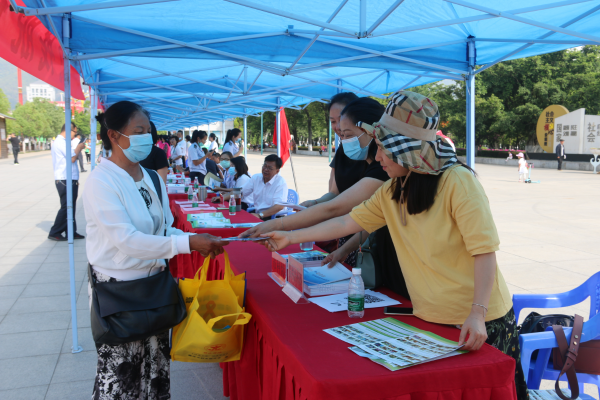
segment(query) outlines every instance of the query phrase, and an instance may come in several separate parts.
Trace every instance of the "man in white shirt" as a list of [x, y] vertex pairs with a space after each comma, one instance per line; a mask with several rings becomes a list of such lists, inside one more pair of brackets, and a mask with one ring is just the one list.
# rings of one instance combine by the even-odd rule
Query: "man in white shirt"
[[279, 203], [286, 203], [288, 196], [288, 187], [283, 177], [278, 174], [282, 165], [282, 160], [276, 154], [271, 154], [266, 157], [262, 169], [262, 173], [253, 175], [250, 181], [246, 183], [242, 189], [242, 200], [252, 195], [255, 209], [255, 215], [264, 220], [268, 220], [271, 216], [276, 214], [286, 207], [274, 204]]
[[[78, 194], [78, 186], [79, 170], [77, 167], [78, 156], [85, 147], [85, 143], [78, 143], [75, 148], [71, 147], [70, 155], [67, 158], [66, 151], [66, 132], [65, 125], [63, 125], [61, 132], [54, 141], [51, 151], [53, 163], [55, 184], [60, 198], [61, 207], [57, 214], [54, 224], [51, 229], [49, 234], [48, 239], [58, 241], [67, 241], [67, 191], [66, 180], [67, 168], [70, 167], [72, 172], [72, 192], [73, 216], [75, 218], [76, 208], [76, 202]], [[70, 131], [70, 140], [73, 140], [77, 134], [77, 127], [73, 122]], [[73, 225], [74, 235], [74, 239], [83, 239], [84, 237], [76, 232], [76, 222], [74, 218]]]

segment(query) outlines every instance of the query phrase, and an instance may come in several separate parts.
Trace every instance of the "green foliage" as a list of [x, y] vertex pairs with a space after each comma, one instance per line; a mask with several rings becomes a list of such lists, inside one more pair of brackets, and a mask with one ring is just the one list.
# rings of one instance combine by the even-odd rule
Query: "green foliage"
[[0, 113], [4, 114], [6, 115], [10, 113], [10, 108], [11, 110], [10, 103], [8, 99], [8, 98], [2, 90], [1, 88], [0, 91]]
[[[476, 76], [476, 97], [475, 101], [476, 115], [476, 144], [492, 147], [520, 146], [537, 143], [535, 131], [538, 118], [543, 109], [552, 104], [564, 105], [570, 112], [584, 107], [587, 114], [600, 114], [600, 46], [586, 46], [579, 49], [573, 49], [526, 58], [502, 62]], [[445, 134], [449, 134], [460, 146], [465, 144], [466, 121], [465, 82], [458, 82], [454, 84], [433, 83], [410, 89], [428, 96], [436, 102], [440, 110], [440, 128]]]
[[64, 110], [51, 103], [45, 99], [35, 98], [33, 102], [28, 102], [23, 105], [18, 104], [13, 112], [12, 116], [16, 120], [7, 120], [7, 129], [8, 133], [13, 133], [19, 136], [38, 137], [44, 137], [48, 138], [56, 136], [60, 133], [60, 129], [64, 123]]

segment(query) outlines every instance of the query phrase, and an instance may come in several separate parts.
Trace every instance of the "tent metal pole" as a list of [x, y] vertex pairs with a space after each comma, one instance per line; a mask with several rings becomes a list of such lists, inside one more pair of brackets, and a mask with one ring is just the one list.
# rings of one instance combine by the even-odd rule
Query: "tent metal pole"
[[[277, 132], [277, 142], [276, 140], [277, 146], [277, 153], [278, 157], [281, 157], [281, 147], [280, 143], [281, 133], [281, 123], [280, 114], [281, 108], [278, 106], [276, 114]], [[278, 103], [280, 102], [280, 98], [278, 96]]]
[[72, 168], [71, 155], [71, 94], [70, 69], [71, 65], [68, 57], [70, 52], [69, 48], [70, 30], [70, 23], [69, 19], [70, 15], [65, 15], [62, 20], [63, 24], [63, 41], [66, 51], [64, 59], [64, 82], [65, 104], [65, 115], [66, 173], [67, 213], [67, 231], [69, 262], [70, 284], [71, 315], [72, 321], [72, 353], [80, 353], [83, 349], [78, 343], [77, 311], [74, 260], [74, 238], [73, 189]]
[[243, 147], [244, 145], [243, 151], [244, 157], [247, 158], [247, 120], [246, 109], [244, 109], [243, 126], [243, 130], [244, 138]]
[[367, 0], [360, 0], [360, 5], [359, 26], [359, 32], [358, 37], [363, 37], [363, 35], [366, 35], [366, 30], [367, 30], [366, 26], [367, 12]]
[[264, 144], [263, 135], [263, 121], [264, 111], [260, 114], [261, 122], [261, 139], [260, 143], [261, 155], [263, 155], [263, 148]]
[[226, 136], [225, 123], [225, 119], [223, 115], [222, 118], [222, 122], [221, 137], [221, 141], [223, 144], [224, 146], [224, 140]]
[[475, 79], [474, 68], [476, 63], [475, 42], [470, 41], [467, 43], [468, 55], [469, 71], [466, 77], [466, 120], [467, 124], [466, 141], [466, 150], [467, 154], [466, 157], [467, 165], [475, 170], [475, 153], [476, 149], [475, 136]]
[[332, 136], [332, 131], [331, 120], [329, 120], [328, 131], [328, 147], [329, 163], [331, 163], [331, 156], [332, 148], [331, 144]]
[[165, 2], [176, 1], [178, 0], [126, 0], [124, 1], [119, 1], [102, 3], [84, 4], [70, 6], [37, 8], [21, 7], [16, 6], [15, 10], [22, 13], [27, 16], [36, 16], [54, 14], [59, 14], [84, 11], [132, 6]]
[[96, 159], [97, 131], [97, 124], [96, 120], [97, 108], [97, 100], [96, 91], [94, 87], [90, 87], [90, 98], [91, 102], [90, 109], [90, 132], [91, 130], [90, 139], [90, 148], [91, 170], [93, 171], [96, 165]]

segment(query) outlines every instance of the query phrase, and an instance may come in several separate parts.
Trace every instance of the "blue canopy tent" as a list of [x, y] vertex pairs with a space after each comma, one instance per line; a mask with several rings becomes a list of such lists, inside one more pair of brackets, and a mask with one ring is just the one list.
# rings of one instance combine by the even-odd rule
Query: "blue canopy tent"
[[[597, 22], [600, 0], [571, 0], [551, 2], [540, 0], [469, 1], [459, 0], [269, 0], [254, 1], [240, 0], [130, 0], [94, 2], [82, 0], [23, 0], [27, 7], [19, 7], [11, 0], [14, 9], [27, 15], [36, 16], [62, 41], [66, 65], [73, 64], [96, 95], [106, 106], [125, 99], [136, 101], [148, 109], [159, 128], [169, 129], [278, 110], [282, 107], [300, 107], [314, 101], [324, 102], [338, 91], [353, 91], [359, 94], [381, 97], [385, 93], [444, 79], [464, 80], [467, 84], [467, 164], [474, 166], [475, 133], [474, 76], [500, 61], [536, 55], [588, 44], [600, 44], [600, 28]], [[70, 111], [67, 105], [65, 119], [70, 122]], [[72, 255], [72, 236], [69, 232], [70, 251]], [[74, 350], [78, 347], [74, 328]], [[69, 210], [69, 224], [73, 217]]]

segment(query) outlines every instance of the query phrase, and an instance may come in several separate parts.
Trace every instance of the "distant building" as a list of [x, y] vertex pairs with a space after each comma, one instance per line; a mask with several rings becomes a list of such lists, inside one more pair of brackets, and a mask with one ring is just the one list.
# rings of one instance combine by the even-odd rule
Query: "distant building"
[[52, 102], [54, 102], [56, 98], [56, 90], [51, 86], [47, 84], [31, 84], [26, 87], [26, 102], [32, 102], [34, 98], [41, 98], [46, 99]]
[[231, 118], [230, 120], [220, 121], [210, 123], [210, 125], [206, 124], [197, 126], [198, 127], [194, 127], [188, 128], [192, 131], [196, 129], [205, 131], [209, 133], [215, 133], [219, 140], [221, 145], [223, 144], [227, 131], [234, 128], [234, 122]]

